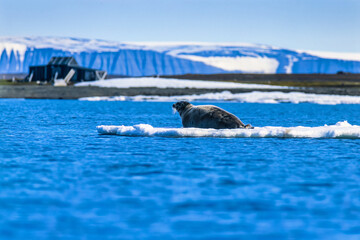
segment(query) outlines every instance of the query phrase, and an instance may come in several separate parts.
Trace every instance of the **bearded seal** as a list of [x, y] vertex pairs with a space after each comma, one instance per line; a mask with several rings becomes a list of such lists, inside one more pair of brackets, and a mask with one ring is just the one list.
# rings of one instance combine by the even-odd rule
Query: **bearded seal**
[[226, 129], [243, 128], [252, 129], [253, 127], [249, 124], [245, 125], [239, 118], [232, 114], [218, 107], [211, 105], [201, 105], [195, 106], [190, 103], [186, 101], [180, 101], [172, 105], [173, 109], [179, 113], [182, 120], [182, 124], [184, 128], [191, 128], [189, 127], [198, 128], [203, 128]]

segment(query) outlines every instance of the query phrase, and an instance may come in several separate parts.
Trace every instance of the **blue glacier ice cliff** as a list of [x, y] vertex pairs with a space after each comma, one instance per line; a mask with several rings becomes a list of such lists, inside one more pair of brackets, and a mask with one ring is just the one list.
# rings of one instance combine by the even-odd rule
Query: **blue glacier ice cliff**
[[168, 75], [187, 74], [240, 73], [318, 73], [331, 74], [340, 71], [354, 73], [360, 73], [360, 54], [336, 54], [284, 49], [265, 45], [236, 43], [126, 43], [89, 39], [58, 37], [0, 37], [0, 73], [27, 73], [29, 66], [46, 64], [54, 56], [74, 56], [80, 66], [105, 70], [109, 73], [107, 74], [130, 76]]

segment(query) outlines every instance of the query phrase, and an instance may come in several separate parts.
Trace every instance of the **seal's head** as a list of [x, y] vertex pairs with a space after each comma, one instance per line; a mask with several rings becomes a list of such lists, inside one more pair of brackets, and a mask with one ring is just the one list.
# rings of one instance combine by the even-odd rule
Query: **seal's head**
[[189, 102], [185, 101], [180, 101], [172, 105], [172, 107], [175, 111], [176, 113], [176, 111], [179, 112], [180, 116], [181, 114], [185, 109], [187, 106], [192, 105]]

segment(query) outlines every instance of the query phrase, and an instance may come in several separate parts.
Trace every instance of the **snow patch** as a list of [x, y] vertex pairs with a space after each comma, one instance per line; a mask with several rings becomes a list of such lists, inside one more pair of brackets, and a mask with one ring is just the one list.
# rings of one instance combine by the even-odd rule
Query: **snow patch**
[[227, 138], [341, 138], [360, 139], [360, 126], [350, 124], [346, 121], [343, 122], [339, 122], [334, 125], [327, 125], [316, 127], [306, 127], [302, 126], [292, 127], [272, 127], [274, 126], [256, 127], [253, 129], [223, 129], [219, 130], [213, 129], [187, 128], [157, 128], [147, 124], [142, 124], [131, 126], [104, 126], [106, 125], [97, 126], [97, 130], [99, 134], [106, 135], [132, 136], [143, 137], [172, 137], [176, 138], [187, 137], [204, 137]]
[[239, 71], [243, 72], [262, 73], [275, 73], [280, 63], [276, 59], [272, 58], [262, 57], [206, 57], [186, 55], [179, 55], [177, 56], [189, 60], [202, 62], [208, 65], [223, 69], [227, 71]]
[[350, 53], [332, 52], [314, 51], [297, 51], [300, 53], [307, 53], [311, 55], [323, 58], [332, 59], [337, 59], [353, 61], [360, 61], [360, 53]]
[[299, 60], [295, 57], [290, 55], [285, 56], [287, 57], [289, 62], [287, 66], [285, 66], [285, 71], [287, 74], [291, 74], [292, 73], [292, 69], [295, 61], [296, 62]]
[[119, 88], [142, 87], [170, 88], [187, 88], [210, 89], [234, 89], [238, 88], [251, 89], [288, 89], [288, 87], [278, 86], [265, 85], [261, 84], [248, 84], [229, 82], [208, 81], [190, 80], [185, 80], [166, 78], [142, 77], [144, 78], [122, 78], [103, 80], [87, 82], [81, 82], [74, 85], [78, 87], [86, 86], [109, 87]]
[[0, 54], [5, 50], [8, 57], [10, 57], [12, 51], [13, 51], [15, 55], [19, 56], [19, 60], [22, 61], [24, 60], [25, 53], [27, 49], [27, 46], [23, 44], [7, 42], [1, 42], [0, 40]]

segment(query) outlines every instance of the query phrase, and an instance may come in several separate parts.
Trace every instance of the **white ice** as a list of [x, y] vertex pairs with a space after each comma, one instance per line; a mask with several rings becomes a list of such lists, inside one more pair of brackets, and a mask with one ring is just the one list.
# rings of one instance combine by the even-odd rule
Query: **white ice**
[[344, 104], [360, 104], [360, 96], [335, 95], [319, 94], [311, 94], [299, 92], [291, 92], [287, 93], [275, 91], [273, 92], [259, 92], [257, 91], [245, 93], [232, 93], [227, 91], [216, 93], [209, 93], [197, 95], [169, 96], [146, 96], [142, 95], [134, 96], [125, 96], [103, 97], [91, 97], [81, 98], [78, 100], [95, 101], [148, 101], [171, 102], [182, 100], [193, 101], [228, 101], [254, 103], [270, 103], [274, 104], [279, 103], [309, 103], [329, 105]]
[[131, 126], [104, 126], [106, 125], [97, 126], [98, 133], [104, 135], [134, 136], [141, 137], [206, 137], [229, 138], [341, 138], [360, 139], [360, 126], [350, 124], [346, 121], [342, 122], [339, 122], [334, 125], [314, 127], [305, 127], [301, 126], [293, 127], [272, 127], [274, 126], [256, 127], [253, 129], [223, 129], [219, 130], [213, 129], [187, 128], [157, 128], [147, 124], [142, 124]]
[[316, 56], [323, 58], [330, 59], [337, 59], [353, 61], [360, 61], [360, 53], [350, 53], [336, 52], [332, 52], [314, 51], [303, 51], [299, 50], [296, 52], [302, 53], [306, 53], [311, 55]]
[[78, 83], [74, 85], [79, 87], [84, 86], [110, 87], [119, 88], [142, 87], [170, 88], [187, 88], [210, 89], [234, 89], [238, 88], [251, 89], [286, 89], [290, 87], [276, 86], [267, 85], [259, 84], [248, 84], [229, 82], [210, 81], [190, 80], [186, 80], [166, 78], [144, 77], [140, 78], [120, 78], [104, 80], [84, 82]]
[[261, 73], [266, 74], [275, 73], [280, 63], [276, 59], [272, 58], [264, 57], [257, 56], [253, 57], [246, 56], [242, 57], [207, 57], [187, 55], [178, 55], [178, 57], [188, 59], [194, 61], [199, 61], [211, 66], [212, 66], [229, 71], [239, 71], [244, 72]]

